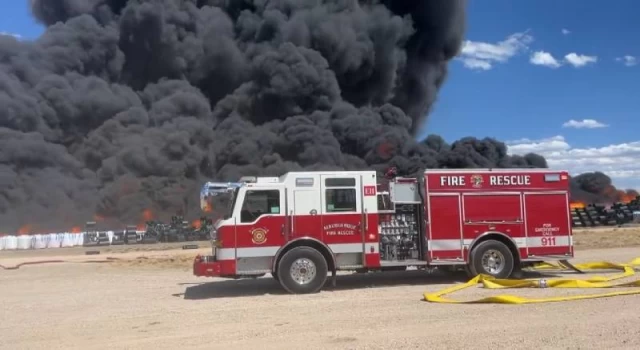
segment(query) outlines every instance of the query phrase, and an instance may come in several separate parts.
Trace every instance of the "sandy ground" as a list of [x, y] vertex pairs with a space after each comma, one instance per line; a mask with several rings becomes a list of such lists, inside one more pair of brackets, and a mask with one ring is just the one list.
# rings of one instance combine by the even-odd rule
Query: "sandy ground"
[[[459, 274], [429, 274], [417, 271], [394, 273], [339, 276], [337, 288], [327, 286], [319, 295], [286, 295], [269, 275], [255, 280], [231, 280], [198, 278], [191, 275], [190, 265], [195, 253], [208, 251], [207, 243], [200, 242], [201, 250], [177, 250], [182, 244], [135, 247], [104, 247], [99, 255], [83, 255], [87, 248], [60, 249], [56, 251], [0, 252], [0, 264], [10, 267], [25, 261], [60, 260], [68, 262], [26, 266], [13, 270], [0, 270], [0, 348], [4, 349], [177, 348], [236, 349], [317, 349], [392, 349], [423, 348], [450, 349], [504, 345], [511, 348], [614, 349], [640, 349], [640, 328], [632, 326], [640, 321], [640, 295], [556, 303], [525, 305], [457, 305], [428, 303], [421, 300], [424, 292], [433, 292], [467, 280]], [[619, 229], [615, 232], [606, 230], [576, 231], [576, 262], [599, 261], [626, 262], [640, 255], [640, 231]], [[602, 291], [568, 289], [486, 290], [474, 287], [451, 296], [460, 299], [469, 300], [491, 295], [508, 294], [535, 297], [594, 293]], [[105, 263], [78, 263], [86, 260], [111, 262]], [[576, 274], [562, 274], [574, 278]]]

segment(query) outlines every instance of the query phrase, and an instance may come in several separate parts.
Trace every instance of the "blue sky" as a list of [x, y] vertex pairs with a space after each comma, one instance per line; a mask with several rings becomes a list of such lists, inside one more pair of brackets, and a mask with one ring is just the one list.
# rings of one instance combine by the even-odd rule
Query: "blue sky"
[[563, 168], [575, 173], [600, 170], [610, 175], [617, 187], [640, 188], [640, 64], [634, 64], [640, 57], [637, 34], [640, 30], [637, 14], [640, 10], [640, 1], [628, 0], [605, 1], [599, 0], [469, 0], [467, 42], [460, 57], [450, 64], [450, 75], [426, 126], [426, 132], [440, 134], [450, 141], [466, 136], [491, 137], [508, 142], [510, 152], [517, 153], [536, 151], [546, 156], [552, 168]]
[[[466, 41], [461, 55], [450, 64], [450, 74], [423, 132], [439, 134], [450, 142], [465, 136], [492, 137], [507, 142], [511, 153], [537, 152], [546, 156], [551, 167], [567, 169], [574, 174], [587, 171], [601, 170], [610, 175], [618, 187], [640, 189], [640, 80], [640, 46], [635, 45], [640, 26], [636, 16], [640, 11], [640, 1], [628, 0], [605, 1], [601, 0], [469, 0]], [[37, 37], [43, 30], [30, 16], [27, 1], [4, 1], [0, 19], [0, 32], [16, 34], [28, 39]]]

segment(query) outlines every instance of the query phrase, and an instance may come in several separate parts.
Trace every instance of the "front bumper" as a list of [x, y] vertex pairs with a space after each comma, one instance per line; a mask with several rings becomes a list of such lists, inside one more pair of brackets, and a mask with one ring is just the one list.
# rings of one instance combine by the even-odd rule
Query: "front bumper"
[[193, 264], [193, 275], [200, 277], [234, 277], [236, 274], [236, 265], [235, 260], [227, 260], [217, 261], [215, 256], [210, 255], [204, 256], [199, 255], [195, 257]]
[[195, 257], [193, 265], [193, 275], [201, 277], [212, 277], [221, 276], [222, 269], [220, 261], [215, 261], [215, 256], [203, 256], [199, 255]]

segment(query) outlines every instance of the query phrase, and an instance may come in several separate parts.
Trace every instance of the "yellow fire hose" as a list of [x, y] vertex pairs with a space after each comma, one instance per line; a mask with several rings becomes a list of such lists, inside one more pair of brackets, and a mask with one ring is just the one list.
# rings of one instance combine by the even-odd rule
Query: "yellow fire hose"
[[640, 289], [616, 291], [605, 293], [567, 296], [536, 298], [529, 298], [512, 295], [500, 295], [467, 301], [449, 299], [443, 296], [480, 284], [487, 289], [530, 288], [603, 288], [626, 287], [640, 287], [640, 280], [616, 284], [610, 282], [635, 275], [634, 267], [640, 267], [640, 258], [637, 258], [626, 264], [617, 264], [606, 262], [596, 262], [579, 264], [570, 267], [561, 263], [560, 264], [542, 263], [532, 268], [536, 270], [550, 270], [577, 269], [581, 271], [598, 270], [619, 270], [623, 272], [610, 277], [597, 276], [587, 279], [540, 278], [536, 279], [498, 279], [484, 275], [479, 275], [463, 284], [454, 286], [434, 293], [424, 293], [424, 300], [429, 302], [444, 303], [467, 304], [489, 303], [510, 304], [525, 304], [570, 301], [627, 295], [640, 294]]

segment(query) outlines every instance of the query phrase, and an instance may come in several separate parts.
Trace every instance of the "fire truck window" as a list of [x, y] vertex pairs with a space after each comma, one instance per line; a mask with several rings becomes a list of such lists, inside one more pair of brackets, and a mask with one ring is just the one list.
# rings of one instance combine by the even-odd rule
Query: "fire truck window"
[[355, 187], [356, 183], [355, 178], [328, 178], [326, 179], [325, 180], [325, 186], [328, 187]]
[[247, 191], [245, 196], [241, 211], [241, 222], [245, 223], [254, 221], [264, 214], [280, 214], [280, 194], [278, 190], [250, 190], [252, 191]]
[[326, 189], [326, 212], [354, 212], [357, 210], [356, 201], [356, 189]]

